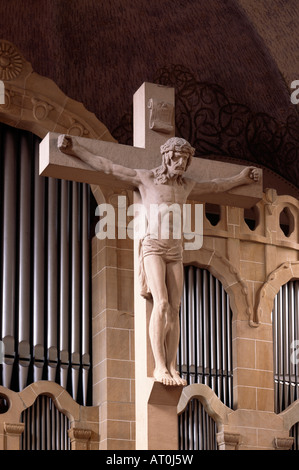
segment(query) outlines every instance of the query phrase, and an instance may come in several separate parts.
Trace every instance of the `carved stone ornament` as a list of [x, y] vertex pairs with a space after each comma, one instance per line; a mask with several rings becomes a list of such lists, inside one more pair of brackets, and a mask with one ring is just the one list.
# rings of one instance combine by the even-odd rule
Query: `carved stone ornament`
[[88, 441], [91, 437], [91, 431], [89, 430], [77, 428], [71, 428], [68, 432], [70, 439], [73, 440]]
[[17, 77], [20, 73], [22, 69], [23, 63], [23, 59], [19, 53], [13, 45], [5, 41], [0, 41], [0, 79], [7, 81], [11, 80]]
[[274, 440], [274, 448], [278, 450], [290, 450], [294, 443], [294, 438], [292, 437], [275, 437]]
[[34, 104], [33, 111], [33, 115], [36, 120], [45, 120], [48, 116], [49, 112], [55, 108], [47, 102], [38, 100], [34, 98], [31, 99], [33, 106]]
[[219, 449], [224, 450], [237, 450], [238, 445], [240, 441], [240, 434], [232, 432], [223, 431], [219, 433], [217, 433], [216, 437], [219, 448]]
[[152, 130], [164, 133], [169, 134], [174, 131], [173, 116], [174, 112], [174, 108], [172, 104], [162, 101], [158, 101], [152, 98], [148, 102], [148, 107], [150, 110], [150, 115], [149, 126]]
[[6, 434], [12, 434], [19, 435], [23, 433], [25, 428], [25, 424], [23, 423], [4, 423], [4, 430]]
[[97, 119], [95, 115], [87, 110], [81, 103], [66, 96], [53, 81], [34, 72], [31, 65], [23, 56], [15, 45], [4, 39], [0, 39], [0, 80], [4, 83], [5, 103], [0, 103], [0, 122], [16, 126], [34, 133], [42, 138], [55, 129], [71, 135], [84, 136], [109, 141], [115, 141], [104, 124]]

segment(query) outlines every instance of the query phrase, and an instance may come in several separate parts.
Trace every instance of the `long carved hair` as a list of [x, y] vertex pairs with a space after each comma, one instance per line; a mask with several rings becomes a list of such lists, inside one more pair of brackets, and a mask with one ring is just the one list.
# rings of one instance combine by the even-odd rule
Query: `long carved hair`
[[[162, 158], [162, 164], [157, 168], [153, 170], [155, 184], [166, 184], [169, 178], [168, 175], [168, 169], [167, 167], [170, 159], [175, 149], [180, 150], [187, 150], [189, 154], [186, 169], [190, 166], [192, 158], [196, 150], [183, 138], [174, 137], [167, 140], [167, 142], [160, 147], [160, 150]], [[181, 185], [183, 182], [183, 176], [178, 174], [177, 181]], [[169, 152], [173, 152], [170, 156]]]

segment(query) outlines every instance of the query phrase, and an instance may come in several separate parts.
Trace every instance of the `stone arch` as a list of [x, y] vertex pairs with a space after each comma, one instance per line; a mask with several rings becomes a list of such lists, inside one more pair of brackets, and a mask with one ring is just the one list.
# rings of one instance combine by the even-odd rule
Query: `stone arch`
[[179, 401], [177, 410], [179, 414], [183, 413], [191, 399], [195, 399], [199, 400], [210, 417], [212, 417], [218, 426], [227, 423], [228, 418], [228, 414], [232, 412], [232, 410], [222, 403], [215, 393], [211, 388], [204, 384], [193, 384], [184, 388]]
[[[30, 131], [42, 138], [49, 132], [65, 133], [70, 135], [81, 136], [109, 141], [115, 141], [104, 124], [97, 119], [95, 115], [87, 110], [82, 103], [74, 100], [65, 95], [53, 81], [34, 72], [30, 63], [24, 58], [19, 50], [11, 43], [2, 39], [0, 43], [0, 58], [5, 56], [5, 60], [0, 61], [0, 76], [5, 88], [5, 103], [0, 106], [0, 120], [5, 124]], [[9, 63], [9, 72], [6, 73], [6, 63]]]
[[[39, 395], [46, 395], [50, 397], [59, 411], [67, 416], [71, 421], [80, 420], [80, 409], [83, 407], [77, 403], [64, 388], [55, 382], [43, 381], [39, 381], [31, 384], [20, 392], [15, 392], [0, 385], [0, 394], [8, 398], [9, 406], [8, 410], [5, 414], [5, 420], [10, 421], [20, 420], [21, 413], [31, 406], [36, 400]], [[94, 407], [88, 407], [88, 409], [92, 409]]]
[[287, 407], [284, 411], [279, 414], [279, 416], [283, 418], [283, 421], [285, 429], [289, 431], [293, 426], [299, 422], [299, 400], [297, 400]]
[[208, 270], [222, 283], [223, 287], [230, 297], [230, 302], [233, 315], [233, 320], [248, 320], [250, 326], [255, 327], [257, 323], [254, 317], [254, 313], [252, 304], [245, 281], [242, 278], [238, 270], [230, 263], [228, 259], [215, 250], [203, 247], [199, 250], [195, 251], [184, 251], [184, 265], [194, 265]]
[[293, 279], [299, 279], [299, 262], [287, 262], [282, 264], [276, 269], [268, 276], [267, 280], [261, 288], [259, 292], [258, 300], [256, 309], [258, 321], [263, 317], [264, 319], [266, 315], [269, 317], [272, 311], [275, 297], [279, 291], [282, 285]]
[[[0, 42], [0, 64], [0, 80], [4, 87], [5, 103], [0, 105], [0, 122], [10, 126], [29, 131], [33, 133], [42, 139], [50, 132], [79, 136], [107, 141], [116, 142], [106, 127], [95, 115], [87, 110], [83, 104], [68, 97], [53, 81], [34, 72], [30, 63], [25, 59], [20, 51], [10, 42], [3, 39]], [[95, 185], [90, 185], [96, 199], [103, 198], [100, 189]]]

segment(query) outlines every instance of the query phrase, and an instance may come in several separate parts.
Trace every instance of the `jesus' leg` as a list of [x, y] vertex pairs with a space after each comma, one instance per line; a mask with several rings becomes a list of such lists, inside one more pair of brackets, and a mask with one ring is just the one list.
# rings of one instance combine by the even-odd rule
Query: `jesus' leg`
[[167, 322], [166, 347], [166, 358], [167, 368], [175, 381], [177, 385], [187, 385], [186, 380], [182, 379], [176, 369], [176, 362], [180, 333], [180, 327], [179, 312], [183, 287], [183, 278], [184, 274], [183, 270], [183, 266], [181, 262], [173, 262], [167, 264], [166, 280], [168, 292], [169, 305], [170, 305]]
[[154, 378], [165, 385], [176, 385], [175, 381], [168, 370], [166, 364], [166, 353], [165, 349], [166, 333], [166, 323], [169, 309], [168, 296], [165, 279], [166, 273], [166, 267], [165, 263], [161, 257], [156, 255], [149, 255], [144, 258], [144, 266], [147, 278], [147, 281], [153, 297], [153, 309], [151, 313], [149, 328], [149, 334], [155, 362]]

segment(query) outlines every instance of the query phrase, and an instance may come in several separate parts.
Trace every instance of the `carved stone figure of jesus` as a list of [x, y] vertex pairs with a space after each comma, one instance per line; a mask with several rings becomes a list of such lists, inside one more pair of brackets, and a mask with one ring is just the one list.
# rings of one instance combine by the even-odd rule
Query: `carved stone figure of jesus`
[[[176, 204], [182, 209], [191, 191], [198, 196], [208, 194], [227, 191], [238, 186], [253, 184], [259, 180], [259, 171], [253, 167], [247, 167], [236, 176], [228, 178], [220, 178], [209, 181], [198, 181], [183, 175], [191, 162], [195, 150], [185, 139], [174, 137], [169, 139], [161, 148], [162, 164], [157, 168], [151, 170], [139, 169], [132, 169], [112, 162], [108, 159], [91, 153], [79, 144], [74, 137], [60, 135], [58, 141], [58, 147], [61, 152], [80, 159], [93, 169], [101, 173], [112, 174], [119, 180], [129, 182], [140, 193], [141, 201], [145, 209], [145, 213], [149, 217], [151, 205], [156, 204], [167, 207]], [[183, 237], [172, 236], [175, 228], [170, 222], [168, 239], [159, 236], [155, 238], [151, 237], [150, 231], [146, 232], [140, 243], [140, 253], [139, 262], [149, 291], [152, 297], [153, 305], [149, 327], [149, 332], [155, 364], [153, 375], [155, 379], [165, 385], [186, 385], [186, 381], [181, 377], [176, 369], [176, 357], [179, 341], [180, 329], [179, 314], [183, 283]]]

